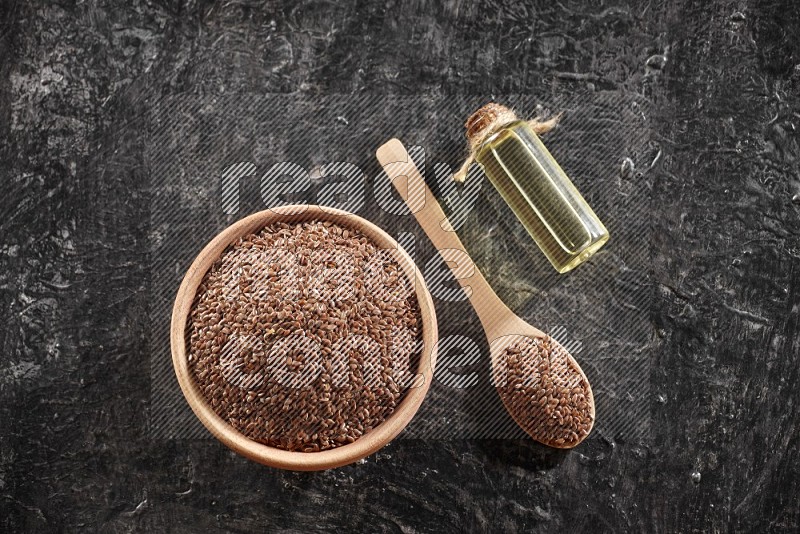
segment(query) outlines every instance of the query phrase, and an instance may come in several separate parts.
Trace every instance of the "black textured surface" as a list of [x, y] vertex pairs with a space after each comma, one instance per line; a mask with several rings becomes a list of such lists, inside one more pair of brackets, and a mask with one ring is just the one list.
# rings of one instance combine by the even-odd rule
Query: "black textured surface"
[[[249, 531], [281, 528], [302, 531], [338, 528], [385, 531], [497, 530], [554, 531], [796, 531], [800, 525], [798, 377], [800, 294], [800, 92], [800, 12], [793, 1], [611, 2], [461, 3], [379, 3], [289, 2], [257, 8], [254, 2], [87, 2], [33, 3], [6, 0], [0, 4], [0, 173], [4, 193], [0, 206], [0, 528], [4, 531]], [[654, 136], [651, 157], [636, 159], [636, 169], [652, 180], [652, 338], [650, 374], [652, 445], [618, 438], [593, 439], [569, 454], [545, 450], [528, 441], [396, 441], [363, 464], [319, 474], [282, 473], [247, 462], [213, 441], [151, 440], [147, 434], [150, 382], [148, 360], [148, 223], [150, 184], [138, 121], [149, 100], [166, 93], [301, 92], [306, 95], [368, 91], [392, 94], [564, 94], [582, 90], [615, 90], [648, 99]]]

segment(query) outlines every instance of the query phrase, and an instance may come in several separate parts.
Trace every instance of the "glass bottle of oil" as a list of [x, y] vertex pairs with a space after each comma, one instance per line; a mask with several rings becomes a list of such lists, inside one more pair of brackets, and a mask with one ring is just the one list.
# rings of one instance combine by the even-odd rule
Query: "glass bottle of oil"
[[[504, 125], [481, 142], [475, 149], [475, 160], [481, 164], [486, 175], [558, 272], [565, 273], [583, 262], [604, 245], [609, 239], [608, 231], [549, 152], [527, 121], [517, 120]], [[472, 135], [479, 133], [473, 130]]]

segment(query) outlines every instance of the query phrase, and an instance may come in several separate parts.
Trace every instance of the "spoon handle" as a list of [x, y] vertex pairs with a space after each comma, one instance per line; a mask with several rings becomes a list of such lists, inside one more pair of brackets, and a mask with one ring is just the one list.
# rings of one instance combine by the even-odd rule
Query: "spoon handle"
[[[451, 226], [444, 212], [425, 182], [418, 169], [411, 159], [402, 143], [397, 139], [391, 139], [377, 150], [376, 156], [390, 180], [424, 231], [438, 251], [469, 299], [486, 331], [498, 323], [515, 316], [511, 310], [503, 303], [491, 288], [470, 257], [464, 246]], [[404, 176], [407, 181], [407, 187], [403, 188], [397, 181]]]

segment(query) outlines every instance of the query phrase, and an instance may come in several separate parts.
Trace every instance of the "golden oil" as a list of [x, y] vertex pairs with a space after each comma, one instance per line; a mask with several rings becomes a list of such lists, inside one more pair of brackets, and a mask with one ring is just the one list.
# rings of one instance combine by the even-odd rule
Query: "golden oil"
[[609, 240], [608, 231], [544, 145], [527, 121], [516, 120], [503, 126], [475, 147], [474, 157], [483, 167], [485, 174], [559, 273], [565, 273], [585, 261]]

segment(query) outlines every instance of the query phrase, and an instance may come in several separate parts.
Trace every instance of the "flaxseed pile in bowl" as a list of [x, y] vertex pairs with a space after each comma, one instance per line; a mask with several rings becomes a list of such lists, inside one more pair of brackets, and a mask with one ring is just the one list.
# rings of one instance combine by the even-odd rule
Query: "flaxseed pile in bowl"
[[238, 238], [212, 263], [196, 290], [186, 324], [188, 370], [195, 385], [212, 411], [247, 439], [286, 451], [307, 452], [325, 451], [353, 443], [382, 424], [393, 414], [414, 382], [422, 350], [422, 325], [414, 278], [410, 279], [392, 250], [382, 249], [362, 231], [329, 220], [311, 219], [292, 222], [277, 221]]
[[186, 272], [175, 299], [170, 328], [170, 344], [177, 381], [191, 409], [206, 428], [225, 445], [251, 460], [277, 468], [308, 471], [343, 466], [372, 454], [396, 437], [412, 419], [428, 392], [435, 368], [438, 336], [436, 316], [430, 292], [414, 262], [389, 234], [373, 223], [348, 212], [329, 207], [290, 204], [249, 215], [221, 231], [200, 252]]

